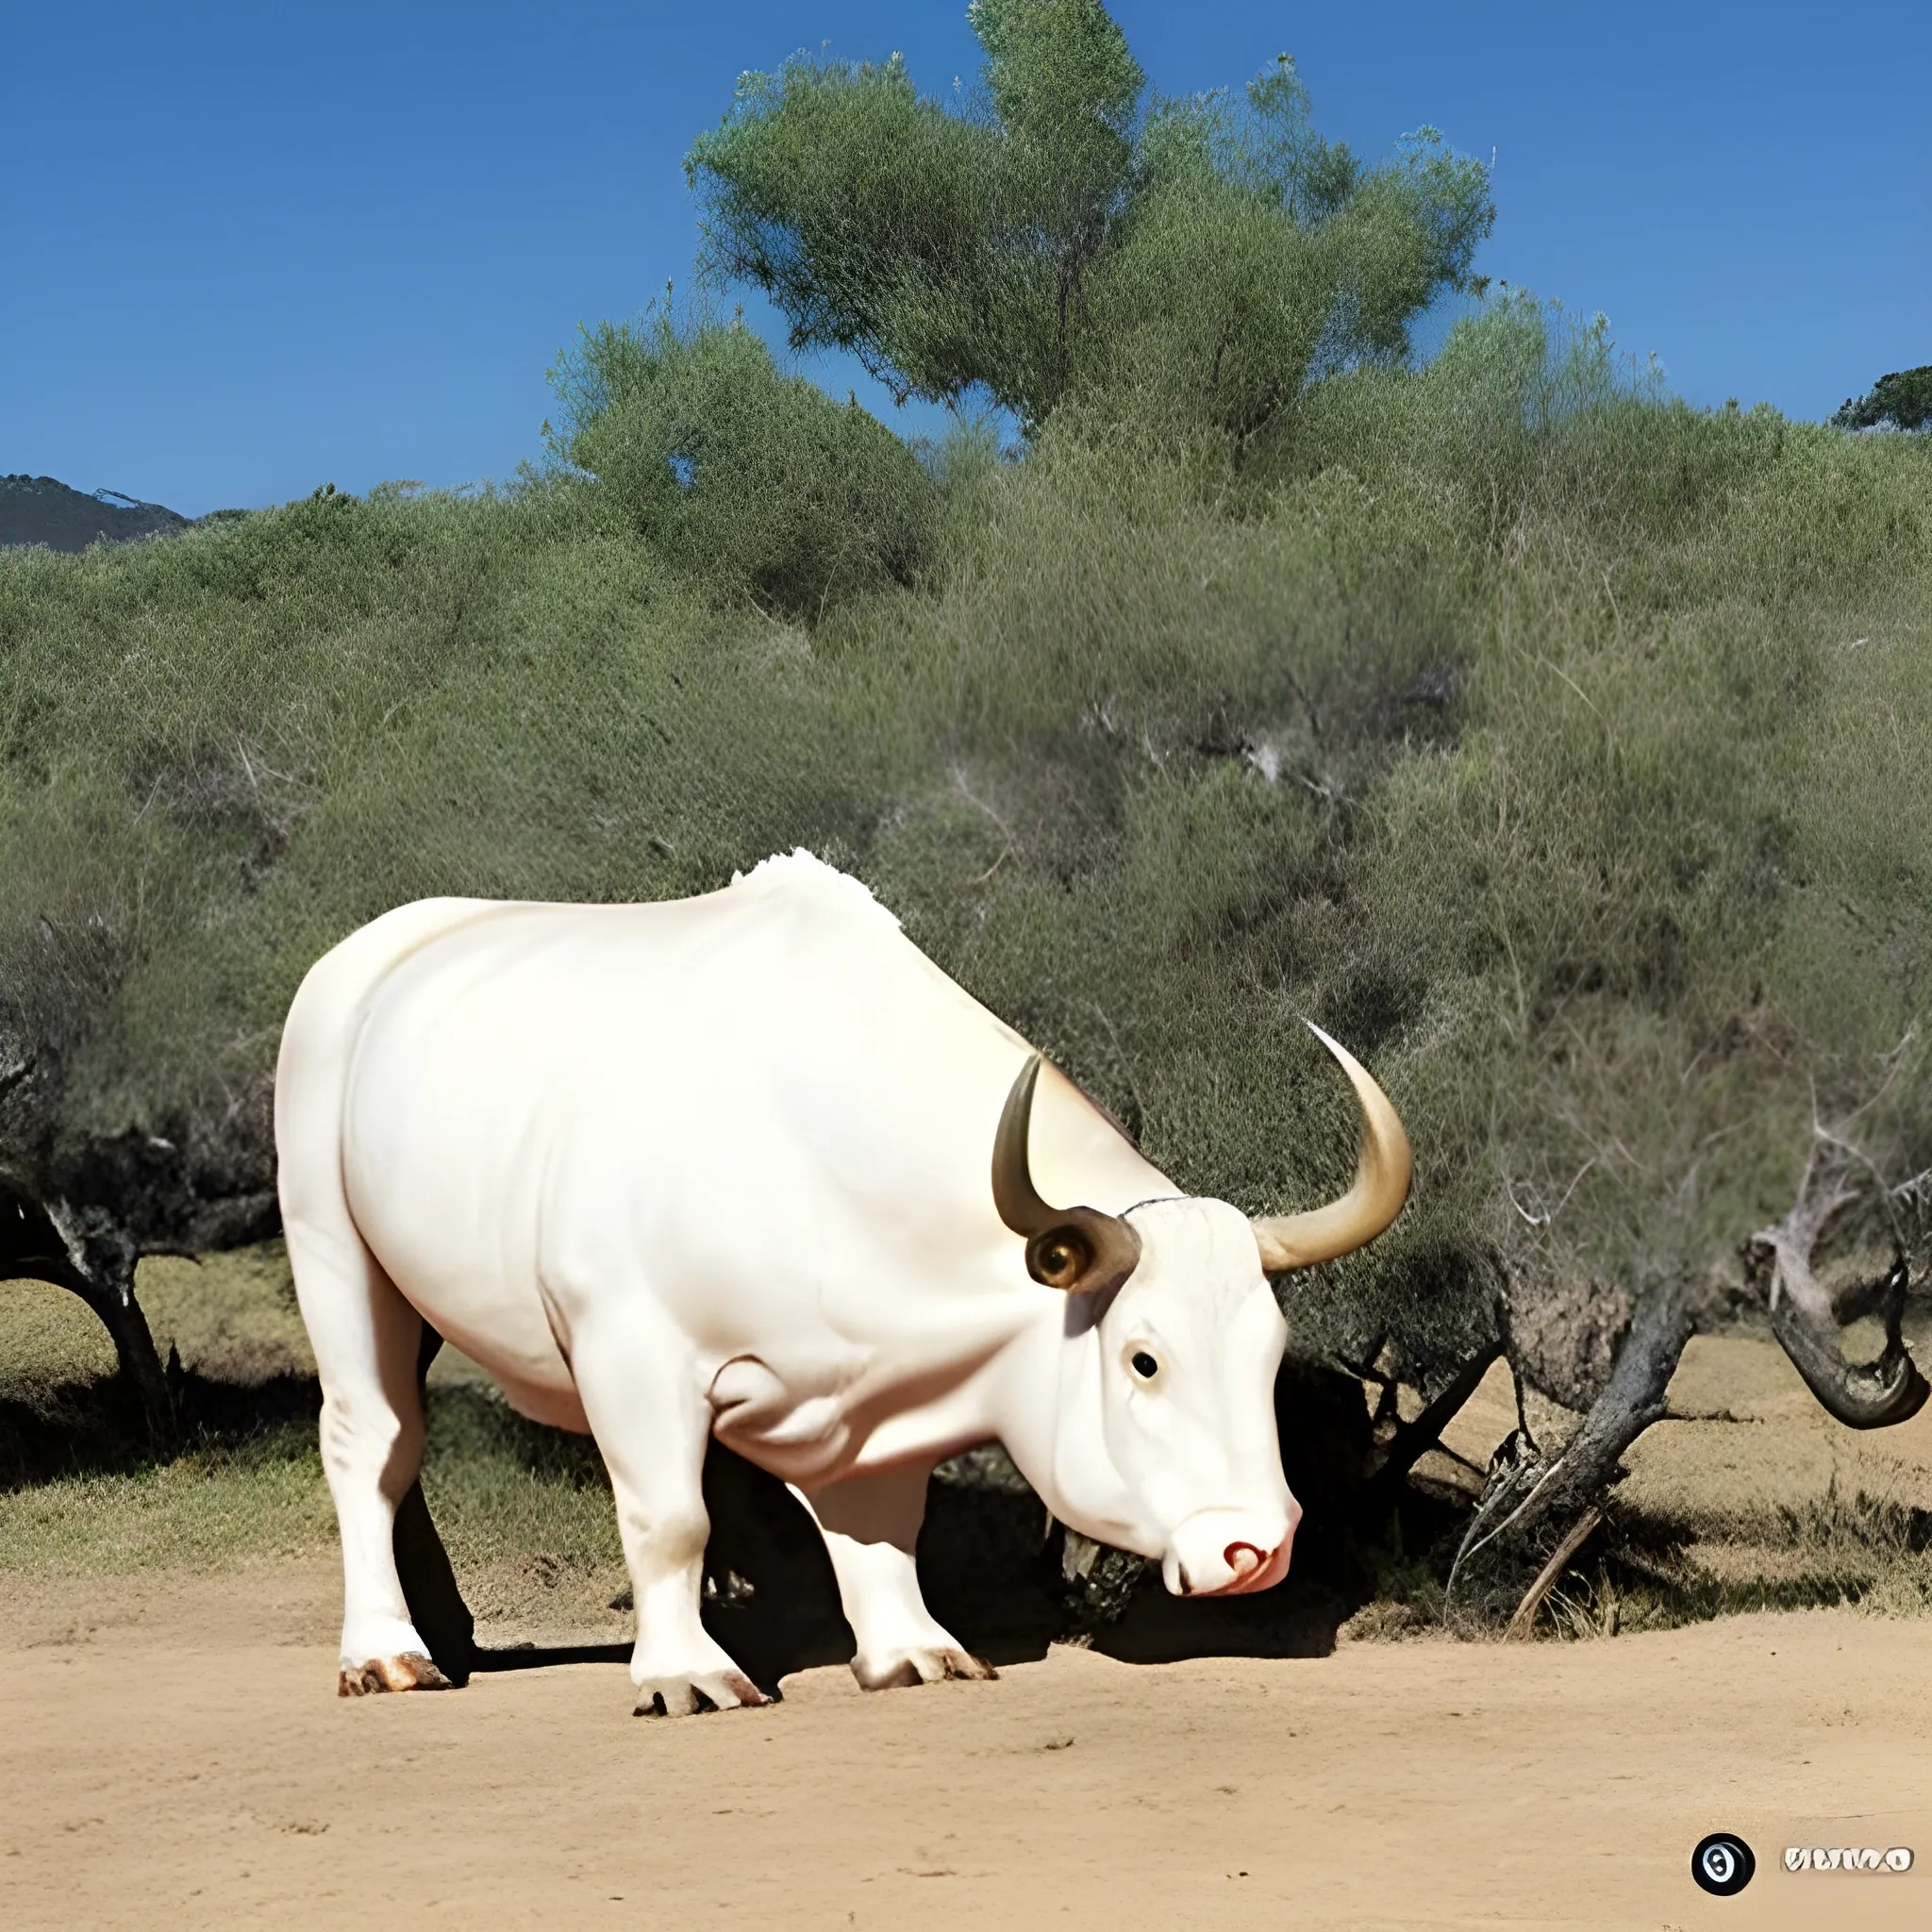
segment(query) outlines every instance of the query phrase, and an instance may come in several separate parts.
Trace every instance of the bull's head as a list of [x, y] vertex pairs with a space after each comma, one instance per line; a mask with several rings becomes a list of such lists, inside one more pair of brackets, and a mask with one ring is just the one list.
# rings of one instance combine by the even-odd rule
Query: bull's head
[[1026, 1264], [1034, 1279], [1069, 1296], [1048, 1503], [1082, 1532], [1160, 1561], [1167, 1589], [1182, 1595], [1238, 1594], [1268, 1588], [1286, 1574], [1299, 1509], [1282, 1475], [1272, 1393], [1288, 1333], [1265, 1274], [1311, 1266], [1359, 1248], [1392, 1222], [1407, 1197], [1412, 1166], [1407, 1136], [1391, 1106], [1366, 1071], [1330, 1037], [1314, 1029], [1354, 1084], [1365, 1123], [1357, 1181], [1345, 1196], [1315, 1211], [1251, 1220], [1224, 1202], [1194, 1197], [1154, 1199], [1115, 1216], [1091, 1208], [1055, 1208], [1040, 1196], [1031, 1177], [1026, 1141], [1041, 1058], [1031, 1058], [1010, 1091], [995, 1140], [991, 1184], [1002, 1222], [1026, 1241]]

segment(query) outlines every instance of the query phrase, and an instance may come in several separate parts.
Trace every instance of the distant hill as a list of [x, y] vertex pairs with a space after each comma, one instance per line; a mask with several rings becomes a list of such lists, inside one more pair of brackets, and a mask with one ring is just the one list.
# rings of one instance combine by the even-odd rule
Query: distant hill
[[0, 477], [0, 547], [41, 544], [58, 552], [80, 552], [95, 541], [115, 543], [155, 534], [166, 534], [188, 527], [192, 520], [163, 507], [106, 491], [86, 494], [50, 477], [9, 475]]

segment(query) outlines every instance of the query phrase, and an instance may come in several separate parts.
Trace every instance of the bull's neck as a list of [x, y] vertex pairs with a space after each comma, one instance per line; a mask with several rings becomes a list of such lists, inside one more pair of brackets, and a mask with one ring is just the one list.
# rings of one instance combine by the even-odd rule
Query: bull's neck
[[1104, 1435], [1100, 1407], [1100, 1338], [1097, 1324], [1083, 1321], [1063, 1296], [1045, 1300], [986, 1370], [987, 1421], [1015, 1464], [1056, 1518], [1084, 1528], [1093, 1517], [1094, 1498], [1070, 1496], [1063, 1477], [1061, 1447], [1070, 1434], [1089, 1444], [1083, 1464], [1104, 1457]]
[[[1023, 1468], [1051, 1468], [1051, 1417], [1060, 1369], [1065, 1303], [1060, 1295], [1030, 1286], [947, 1307], [944, 1319], [883, 1349], [857, 1381], [846, 1385], [838, 1403], [842, 1422], [850, 1430], [850, 1473], [861, 1474], [919, 1459], [936, 1459], [996, 1438], [1006, 1442]], [[767, 1441], [755, 1445], [734, 1444], [790, 1480], [801, 1480], [799, 1469], [778, 1467]], [[1035, 1425], [1034, 1410], [1047, 1409], [1047, 1427]]]

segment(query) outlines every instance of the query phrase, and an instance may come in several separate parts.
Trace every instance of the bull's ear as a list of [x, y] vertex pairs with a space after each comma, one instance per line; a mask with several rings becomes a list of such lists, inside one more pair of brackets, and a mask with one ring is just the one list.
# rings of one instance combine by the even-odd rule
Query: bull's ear
[[1091, 1245], [1079, 1228], [1070, 1223], [1029, 1239], [1025, 1253], [1028, 1271], [1036, 1281], [1069, 1292], [1091, 1269], [1093, 1257]]
[[1028, 1272], [1036, 1281], [1068, 1293], [1094, 1293], [1120, 1286], [1138, 1263], [1141, 1253], [1140, 1238], [1128, 1223], [1090, 1208], [1068, 1209], [1056, 1225], [1027, 1240], [1026, 1254]]
[[1028, 1146], [1031, 1107], [1042, 1060], [1037, 1053], [1028, 1058], [1009, 1091], [995, 1136], [991, 1179], [995, 1206], [1006, 1227], [1025, 1239], [1027, 1270], [1035, 1280], [1066, 1292], [1094, 1292], [1119, 1285], [1140, 1261], [1140, 1237], [1124, 1220], [1087, 1207], [1057, 1209], [1041, 1198], [1031, 1177]]

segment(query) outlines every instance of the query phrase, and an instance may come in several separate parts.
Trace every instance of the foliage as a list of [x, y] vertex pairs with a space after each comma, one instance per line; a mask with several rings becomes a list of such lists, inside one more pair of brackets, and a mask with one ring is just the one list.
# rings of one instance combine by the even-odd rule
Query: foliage
[[702, 319], [682, 331], [663, 313], [637, 327], [608, 325], [585, 332], [575, 355], [560, 358], [552, 378], [564, 410], [564, 428], [550, 435], [553, 454], [598, 477], [608, 496], [668, 559], [726, 590], [747, 589], [773, 608], [805, 616], [852, 591], [911, 578], [926, 540], [933, 506], [924, 474], [908, 448], [854, 402], [841, 409], [804, 378], [781, 375], [764, 343], [739, 322], [724, 327]]
[[1471, 257], [1494, 218], [1484, 168], [1451, 154], [1432, 128], [1410, 137], [1391, 165], [1374, 170], [1312, 133], [1306, 92], [1286, 55], [1237, 104], [1220, 93], [1143, 108], [1144, 78], [1099, 0], [975, 0], [969, 16], [987, 56], [979, 89], [956, 108], [919, 94], [898, 57], [881, 67], [796, 58], [774, 74], [746, 74], [724, 125], [692, 144], [686, 169], [701, 198], [711, 274], [758, 285], [787, 317], [793, 346], [852, 349], [902, 393], [952, 402], [978, 389], [1037, 428], [1070, 395], [1250, 432], [1274, 417], [1311, 374], [1407, 356], [1409, 322], [1444, 288], [1472, 288]]
[[[433, 892], [593, 900], [697, 893], [794, 844], [858, 872], [934, 958], [1101, 1096], [1180, 1185], [1271, 1211], [1338, 1191], [1350, 1170], [1354, 1122], [1304, 1015], [1368, 1057], [1409, 1122], [1420, 1166], [1414, 1205], [1386, 1241], [1284, 1289], [1299, 1343], [1432, 1391], [1498, 1334], [1529, 1381], [1574, 1406], [1600, 1388], [1633, 1300], [1661, 1282], [1738, 1288], [1738, 1242], [1788, 1210], [1816, 1121], [1843, 1122], [1889, 1184], [1932, 1170], [1932, 444], [1686, 407], [1617, 360], [1606, 333], [1512, 294], [1484, 304], [1424, 368], [1408, 360], [1407, 325], [1442, 288], [1465, 288], [1491, 213], [1487, 175], [1424, 130], [1381, 169], [1320, 138], [1285, 58], [1236, 98], [1157, 103], [1099, 0], [979, 0], [982, 81], [957, 108], [918, 96], [903, 68], [799, 61], [745, 80], [730, 115], [691, 150], [715, 268], [766, 288], [803, 345], [852, 346], [904, 390], [952, 400], [976, 386], [1022, 412], [1030, 440], [1013, 462], [971, 430], [917, 458], [870, 417], [784, 374], [741, 325], [659, 315], [591, 331], [558, 364], [554, 467], [500, 494], [316, 496], [119, 551], [0, 557], [0, 1164], [24, 1190], [55, 1169], [94, 1187], [181, 1142], [262, 1141], [280, 1016], [311, 960], [376, 912]], [[1851, 1240], [1927, 1247], [1925, 1185], [1871, 1201]]]
[[[311, 959], [385, 907], [435, 891], [603, 900], [708, 891], [768, 853], [803, 843], [865, 875], [932, 956], [1103, 1097], [1178, 1181], [1262, 1211], [1307, 1203], [1342, 1186], [1353, 1152], [1347, 1106], [1299, 1021], [1313, 1016], [1368, 1058], [1411, 1124], [1420, 1179], [1409, 1215], [1367, 1255], [1287, 1285], [1298, 1342], [1433, 1383], [1508, 1314], [1513, 1357], [1541, 1387], [1574, 1402], [1600, 1382], [1628, 1298], [1658, 1278], [1735, 1279], [1737, 1241], [1787, 1209], [1811, 1123], [1880, 1094], [1857, 1131], [1891, 1177], [1932, 1167], [1932, 1069], [1920, 1033], [1932, 971], [1932, 451], [1915, 438], [1850, 439], [1760, 412], [1696, 413], [1619, 372], [1603, 338], [1516, 300], [1491, 304], [1425, 369], [1341, 375], [1261, 435], [1070, 418], [1015, 465], [960, 446], [905, 479], [899, 509], [927, 533], [916, 581], [826, 577], [804, 627], [727, 597], [675, 524], [639, 515], [662, 480], [558, 476], [501, 496], [328, 495], [117, 553], [0, 558], [0, 968], [15, 1031], [61, 1046], [68, 1131], [111, 1137], [222, 1122], [267, 1089], [281, 1013]], [[783, 522], [786, 467], [720, 464], [716, 528]], [[639, 356], [703, 360], [710, 340], [644, 335]]]
[[1863, 397], [1847, 400], [1830, 420], [1839, 427], [1854, 430], [1888, 426], [1906, 432], [1932, 429], [1932, 365], [1885, 375]]

